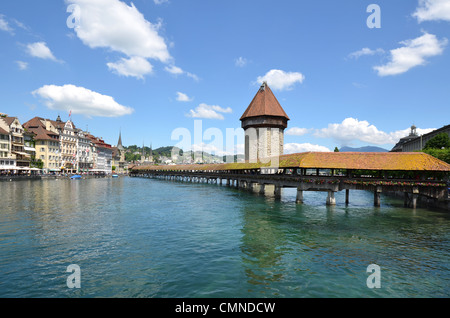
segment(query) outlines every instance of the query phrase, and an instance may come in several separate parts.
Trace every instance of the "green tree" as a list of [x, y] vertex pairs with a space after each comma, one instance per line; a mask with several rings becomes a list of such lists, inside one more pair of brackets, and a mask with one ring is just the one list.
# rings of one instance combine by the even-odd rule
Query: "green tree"
[[431, 139], [427, 142], [424, 148], [424, 150], [433, 149], [442, 149], [442, 148], [446, 149], [450, 148], [450, 139], [447, 133], [440, 133]]
[[431, 148], [429, 149], [424, 149], [423, 152], [428, 154], [438, 159], [450, 164], [450, 148], [442, 149], [435, 149]]
[[334, 152], [340, 152], [339, 148], [337, 147], [335, 147]]

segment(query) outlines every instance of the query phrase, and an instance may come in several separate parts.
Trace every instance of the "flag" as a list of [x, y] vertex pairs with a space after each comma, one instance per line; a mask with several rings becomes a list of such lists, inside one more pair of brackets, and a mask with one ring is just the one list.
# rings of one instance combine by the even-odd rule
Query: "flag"
[[72, 111], [70, 109], [69, 116], [70, 118], [71, 116]]

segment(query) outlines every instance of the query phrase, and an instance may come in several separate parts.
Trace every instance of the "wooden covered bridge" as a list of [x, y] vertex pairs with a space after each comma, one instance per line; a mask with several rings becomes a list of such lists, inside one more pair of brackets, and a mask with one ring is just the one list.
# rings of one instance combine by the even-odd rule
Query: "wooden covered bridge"
[[271, 165], [274, 161], [269, 162], [180, 165], [158, 166], [136, 166], [130, 168], [130, 176], [175, 180], [187, 182], [197, 182], [216, 183], [266, 193], [269, 185], [273, 186], [275, 198], [281, 198], [281, 188], [297, 188], [297, 203], [303, 203], [303, 191], [322, 191], [328, 193], [326, 204], [331, 205], [336, 205], [335, 192], [346, 190], [346, 203], [349, 203], [349, 190], [366, 190], [374, 193], [374, 206], [380, 206], [380, 194], [386, 192], [404, 193], [405, 206], [416, 208], [419, 196], [424, 196], [429, 203], [447, 201], [448, 197], [447, 183], [450, 171], [450, 165], [424, 153], [345, 153], [323, 152], [309, 152], [279, 156], [276, 161], [277, 165]]

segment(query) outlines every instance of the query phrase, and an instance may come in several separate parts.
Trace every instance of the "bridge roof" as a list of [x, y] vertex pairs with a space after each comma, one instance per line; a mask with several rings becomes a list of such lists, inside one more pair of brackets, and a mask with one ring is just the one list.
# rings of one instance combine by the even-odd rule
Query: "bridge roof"
[[[428, 154], [416, 152], [412, 153], [374, 153], [352, 152], [345, 153], [333, 152], [307, 152], [280, 156], [279, 161], [279, 168], [339, 169], [364, 170], [408, 171], [435, 171], [450, 172], [450, 165]], [[134, 167], [133, 170], [196, 170], [202, 171], [207, 170], [237, 170], [256, 169], [266, 167], [270, 167], [270, 163], [227, 163], [223, 164], [183, 165], [159, 166], [144, 166]]]

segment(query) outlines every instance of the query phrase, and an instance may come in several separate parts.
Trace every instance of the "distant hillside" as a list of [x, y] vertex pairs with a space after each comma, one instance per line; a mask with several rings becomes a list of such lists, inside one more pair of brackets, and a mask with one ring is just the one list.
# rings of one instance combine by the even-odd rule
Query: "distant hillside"
[[348, 147], [345, 146], [340, 149], [340, 152], [388, 152], [390, 151], [383, 148], [372, 146], [368, 146], [356, 148]]

